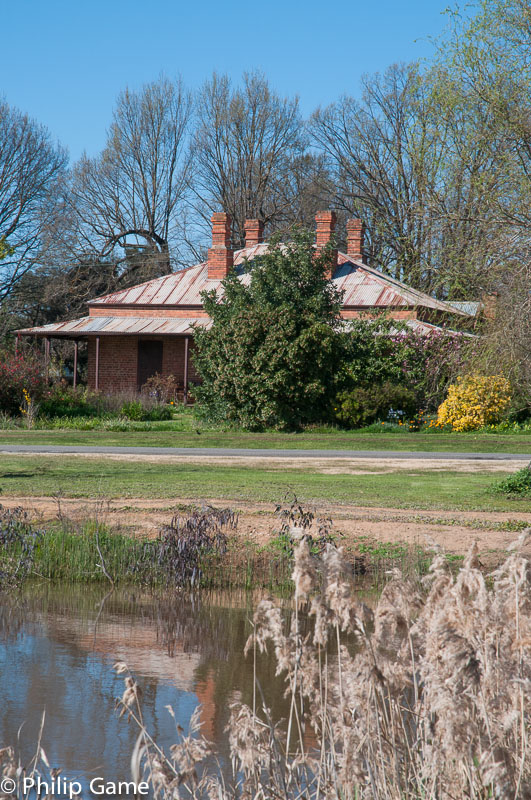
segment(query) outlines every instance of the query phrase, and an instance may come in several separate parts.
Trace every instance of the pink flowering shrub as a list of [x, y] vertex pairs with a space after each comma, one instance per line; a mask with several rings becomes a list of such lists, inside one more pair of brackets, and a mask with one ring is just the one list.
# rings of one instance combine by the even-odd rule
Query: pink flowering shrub
[[477, 340], [458, 334], [441, 331], [434, 331], [424, 334], [410, 330], [393, 335], [391, 339], [399, 355], [403, 381], [410, 387], [415, 387], [421, 403], [424, 407], [435, 410], [445, 397], [448, 386], [463, 369], [464, 365], [471, 357], [476, 347]]
[[439, 330], [423, 333], [412, 330], [402, 323], [383, 318], [375, 320], [360, 319], [352, 322], [345, 343], [345, 365], [342, 377], [342, 390], [350, 391], [355, 388], [381, 386], [387, 382], [406, 387], [416, 395], [418, 407], [434, 411], [444, 399], [448, 385], [453, 382], [473, 353], [477, 340], [466, 336]]
[[17, 355], [5, 351], [0, 353], [0, 411], [15, 415], [19, 414], [25, 390], [33, 400], [40, 400], [46, 388], [46, 382], [41, 363], [35, 359], [21, 354]]

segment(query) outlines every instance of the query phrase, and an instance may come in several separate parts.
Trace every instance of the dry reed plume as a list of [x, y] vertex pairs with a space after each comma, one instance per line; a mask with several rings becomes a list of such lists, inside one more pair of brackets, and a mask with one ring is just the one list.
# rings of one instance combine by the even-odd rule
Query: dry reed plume
[[[421, 592], [396, 574], [384, 589], [374, 611], [357, 601], [349, 568], [341, 550], [328, 544], [321, 558], [312, 555], [305, 539], [296, 546], [294, 572], [296, 611], [287, 631], [279, 608], [271, 599], [261, 602], [254, 616], [254, 630], [245, 649], [255, 657], [270, 644], [274, 647], [278, 674], [284, 674], [291, 712], [283, 725], [273, 724], [260, 688], [257, 684], [252, 708], [241, 704], [232, 705], [228, 732], [236, 785], [229, 787], [198, 766], [210, 748], [198, 731], [197, 717], [168, 760], [164, 779], [155, 776], [145, 744], [144, 765], [157, 793], [170, 797], [241, 798], [247, 800], [342, 798], [349, 800], [453, 800], [497, 798], [516, 800], [531, 797], [531, 772], [529, 754], [531, 675], [531, 569], [521, 552], [528, 530], [515, 544], [504, 564], [486, 579], [479, 569], [474, 546], [456, 576], [451, 575], [444, 555], [436, 555]], [[302, 637], [299, 610], [305, 606], [316, 621], [311, 634]], [[159, 750], [155, 757], [159, 776]]]
[[[235, 781], [229, 785], [206, 759], [212, 750], [201, 734], [198, 715], [194, 715], [188, 735], [177, 726], [178, 743], [166, 755], [150, 736], [142, 719], [139, 687], [128, 672], [120, 708], [139, 725], [139, 738], [131, 761], [134, 780], [149, 780], [155, 796], [165, 800], [182, 797], [251, 800], [340, 798], [344, 800], [481, 800], [525, 800], [531, 797], [531, 769], [529, 755], [531, 676], [531, 568], [522, 551], [528, 530], [513, 547], [504, 563], [487, 578], [480, 571], [474, 546], [459, 571], [453, 576], [443, 555], [436, 555], [421, 590], [397, 573], [387, 585], [373, 611], [357, 600], [351, 572], [341, 550], [328, 544], [320, 557], [312, 554], [305, 538], [296, 546], [293, 575], [296, 605], [288, 630], [278, 606], [269, 598], [258, 605], [246, 651], [255, 661], [268, 645], [274, 648], [278, 674], [284, 674], [290, 714], [280, 725], [272, 720], [257, 680], [252, 706], [233, 704], [228, 732]], [[315, 618], [310, 634], [303, 635], [302, 616], [307, 612]], [[117, 664], [118, 672], [127, 672], [125, 664]]]

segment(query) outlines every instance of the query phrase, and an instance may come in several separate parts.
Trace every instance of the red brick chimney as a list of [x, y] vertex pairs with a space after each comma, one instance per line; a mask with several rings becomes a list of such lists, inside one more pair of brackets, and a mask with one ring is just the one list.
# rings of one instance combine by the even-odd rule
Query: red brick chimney
[[[334, 211], [327, 210], [317, 212], [316, 217], [316, 251], [319, 255], [332, 237], [334, 233], [337, 219]], [[333, 252], [333, 258], [331, 266], [331, 274], [327, 277], [331, 277], [337, 264], [337, 248]]]
[[251, 247], [257, 245], [263, 241], [264, 224], [261, 220], [255, 219], [245, 220], [245, 247]]
[[226, 277], [233, 264], [233, 252], [231, 248], [231, 219], [229, 215], [222, 212], [212, 214], [212, 246], [208, 252], [208, 278], [221, 280]]
[[497, 291], [495, 291], [488, 293], [484, 294], [481, 299], [483, 306], [483, 314], [485, 318], [490, 321], [494, 320], [496, 316], [498, 300], [499, 295]]
[[352, 218], [347, 221], [347, 254], [350, 259], [360, 261], [365, 263], [364, 246], [365, 225], [361, 219]]

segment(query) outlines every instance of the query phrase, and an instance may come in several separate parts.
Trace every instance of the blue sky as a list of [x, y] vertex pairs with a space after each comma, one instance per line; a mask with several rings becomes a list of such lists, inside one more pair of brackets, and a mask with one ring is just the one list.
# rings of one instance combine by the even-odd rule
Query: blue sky
[[429, 38], [440, 34], [447, 23], [442, 13], [449, 2], [442, 0], [338, 0], [334, 3], [323, 0], [271, 0], [259, 3], [249, 0], [102, 0], [1, 0], [3, 30], [0, 51], [0, 93], [11, 103], [48, 126], [53, 136], [67, 146], [74, 160], [85, 150], [93, 156], [103, 147], [116, 96], [124, 87], [136, 88], [164, 73], [169, 77], [181, 74], [186, 85], [195, 89], [215, 70], [229, 73], [236, 82], [244, 70], [261, 69], [279, 94], [299, 95], [303, 112], [308, 115], [316, 106], [328, 104], [343, 93], [358, 95], [360, 75], [383, 70], [391, 63], [429, 57], [433, 50]]

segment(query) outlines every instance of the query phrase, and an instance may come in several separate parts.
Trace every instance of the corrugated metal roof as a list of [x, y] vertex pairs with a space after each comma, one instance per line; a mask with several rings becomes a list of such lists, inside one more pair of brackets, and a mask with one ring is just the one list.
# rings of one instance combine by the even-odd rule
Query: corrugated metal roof
[[[334, 283], [344, 294], [343, 305], [348, 307], [369, 308], [423, 307], [466, 316], [476, 316], [464, 305], [446, 303], [414, 289], [387, 275], [360, 262], [351, 260], [346, 254], [338, 253], [338, 265], [334, 274]], [[91, 300], [90, 305], [104, 305], [201, 306], [201, 292], [210, 289], [220, 289], [220, 280], [208, 279], [207, 266], [206, 262], [196, 266], [152, 280], [140, 285]], [[235, 265], [241, 268], [246, 259], [250, 261], [268, 250], [268, 243], [262, 243], [257, 245], [237, 251], [234, 258]], [[239, 276], [244, 283], [249, 283], [249, 274], [240, 269]]]
[[483, 307], [483, 303], [479, 301], [447, 301], [449, 305], [471, 316], [476, 316]]
[[[212, 323], [211, 319], [207, 317], [186, 318], [136, 317], [109, 317], [85, 317], [60, 323], [50, 324], [38, 327], [23, 329], [16, 332], [25, 335], [48, 336], [68, 338], [81, 338], [86, 336], [139, 335], [192, 335], [194, 331], [194, 326], [210, 327]], [[409, 319], [404, 321], [408, 327], [421, 333], [428, 333], [436, 331], [462, 334], [416, 319]], [[353, 320], [346, 320], [342, 323], [347, 330], [353, 325]], [[473, 336], [472, 334], [461, 333], [465, 336]]]
[[38, 327], [23, 329], [16, 332], [24, 335], [49, 336], [70, 338], [83, 337], [89, 335], [175, 335], [193, 334], [193, 326], [211, 326], [211, 320], [206, 317], [187, 318], [141, 317], [109, 317], [85, 317], [60, 323], [49, 324]]
[[[429, 323], [422, 320], [414, 319], [407, 319], [403, 321], [406, 326], [416, 332], [423, 334], [437, 333], [446, 334], [452, 334], [458, 336], [463, 336], [469, 338], [478, 338], [477, 335], [462, 331], [457, 331], [447, 328]], [[344, 330], [348, 330], [353, 327], [354, 320], [344, 320]], [[399, 328], [389, 328], [386, 334], [397, 334], [401, 332]]]

